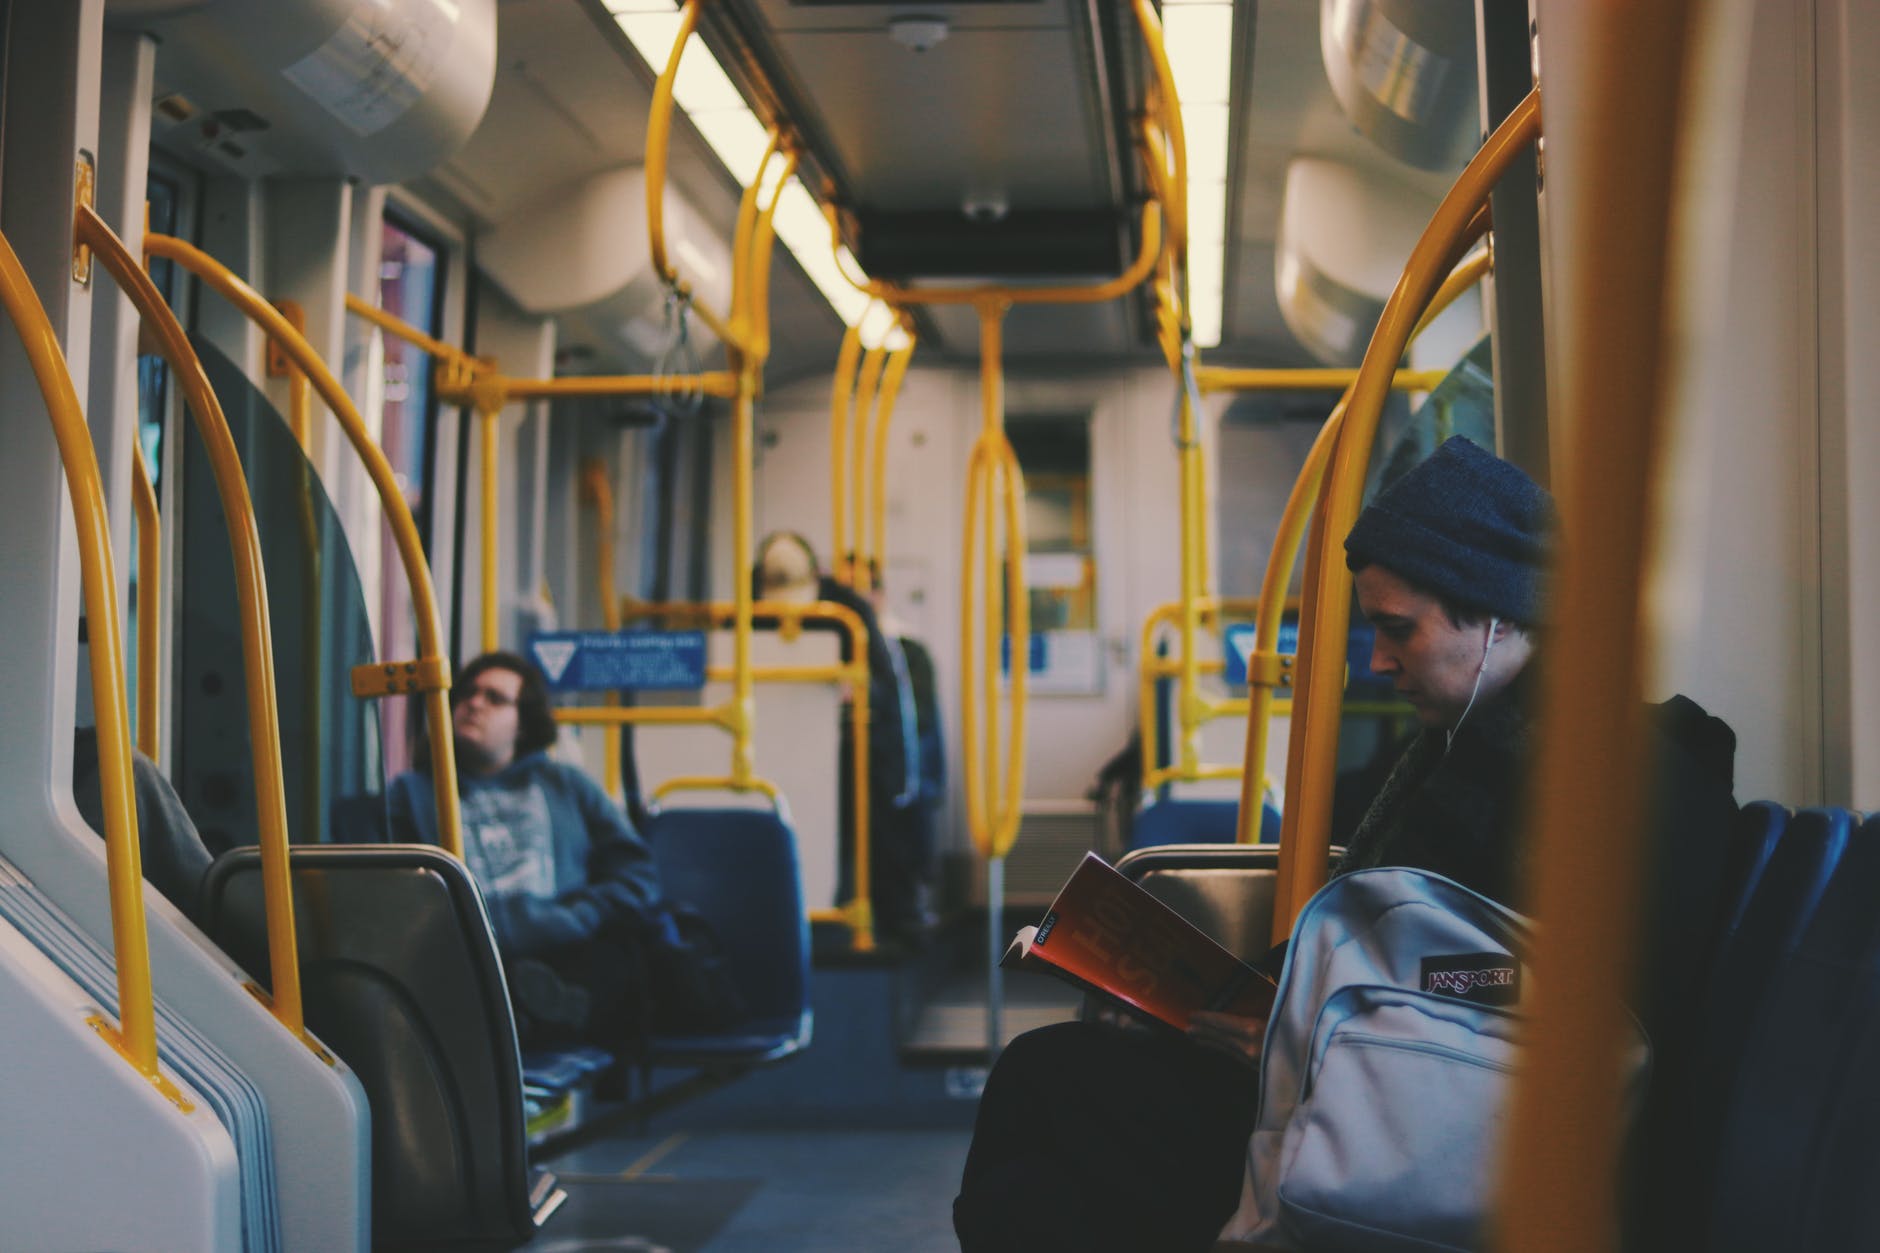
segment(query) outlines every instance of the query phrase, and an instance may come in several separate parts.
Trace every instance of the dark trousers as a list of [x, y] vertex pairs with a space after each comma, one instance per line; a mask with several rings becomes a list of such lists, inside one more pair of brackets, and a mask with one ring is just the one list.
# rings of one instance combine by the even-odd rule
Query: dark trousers
[[1248, 1066], [1168, 1032], [1136, 1032], [1088, 1023], [1063, 1023], [1024, 1034], [1003, 1051], [985, 1087], [953, 1217], [963, 1253], [1172, 1253], [1207, 1250], [1238, 1203], [1258, 1098], [1258, 1074]]

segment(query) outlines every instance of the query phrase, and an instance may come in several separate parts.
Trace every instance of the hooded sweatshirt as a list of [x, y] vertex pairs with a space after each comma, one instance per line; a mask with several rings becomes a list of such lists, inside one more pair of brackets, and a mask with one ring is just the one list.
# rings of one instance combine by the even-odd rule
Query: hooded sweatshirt
[[[635, 923], [650, 918], [662, 896], [653, 856], [617, 806], [582, 771], [536, 752], [521, 756], [493, 776], [458, 775], [465, 860], [483, 894], [499, 947], [507, 958], [534, 957], [580, 945], [616, 925]], [[394, 780], [387, 796], [391, 830], [396, 842], [439, 843], [430, 774], [411, 770]]]

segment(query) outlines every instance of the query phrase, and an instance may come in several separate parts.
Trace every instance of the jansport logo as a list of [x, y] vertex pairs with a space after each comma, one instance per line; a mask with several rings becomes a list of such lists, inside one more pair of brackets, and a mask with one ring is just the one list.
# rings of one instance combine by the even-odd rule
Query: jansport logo
[[1509, 954], [1496, 952], [1430, 956], [1422, 960], [1420, 987], [1426, 992], [1493, 1006], [1512, 1006], [1520, 1000], [1520, 969], [1517, 960]]

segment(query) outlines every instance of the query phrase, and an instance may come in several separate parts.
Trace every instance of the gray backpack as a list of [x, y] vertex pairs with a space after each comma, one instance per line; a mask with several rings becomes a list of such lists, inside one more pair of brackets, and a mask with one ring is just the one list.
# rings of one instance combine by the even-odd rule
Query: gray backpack
[[[1265, 1040], [1260, 1110], [1250, 1142], [1242, 1201], [1220, 1238], [1319, 1253], [1482, 1249], [1498, 1183], [1497, 1168], [1528, 972], [1522, 959], [1531, 925], [1521, 916], [1441, 876], [1410, 868], [1357, 871], [1334, 880], [1311, 899], [1298, 918]], [[1641, 1030], [1628, 1058], [1629, 1074], [1642, 1081], [1649, 1052]]]

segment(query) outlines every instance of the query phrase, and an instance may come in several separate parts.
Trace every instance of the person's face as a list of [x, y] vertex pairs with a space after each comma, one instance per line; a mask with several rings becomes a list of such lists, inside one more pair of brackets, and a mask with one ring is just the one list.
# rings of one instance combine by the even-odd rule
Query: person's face
[[514, 759], [519, 729], [518, 701], [522, 686], [522, 676], [506, 668], [494, 667], [483, 671], [467, 682], [453, 707], [453, 724], [459, 765], [473, 774], [490, 774], [506, 766]]
[[1412, 706], [1420, 723], [1427, 727], [1455, 727], [1467, 707], [1482, 667], [1490, 626], [1488, 622], [1453, 623], [1437, 598], [1414, 588], [1388, 569], [1370, 564], [1355, 575], [1357, 599], [1363, 615], [1377, 630], [1370, 666], [1376, 673], [1391, 678], [1398, 694]]

